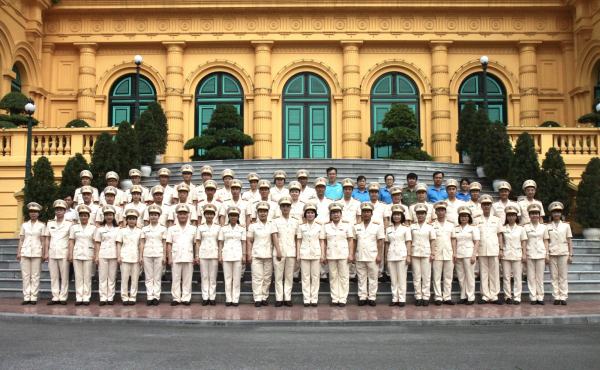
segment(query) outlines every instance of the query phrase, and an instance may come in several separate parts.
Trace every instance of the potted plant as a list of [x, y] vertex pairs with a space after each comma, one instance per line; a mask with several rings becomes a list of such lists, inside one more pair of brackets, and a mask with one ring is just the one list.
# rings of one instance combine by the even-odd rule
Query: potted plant
[[534, 140], [528, 132], [524, 132], [518, 137], [509, 166], [509, 176], [508, 180], [512, 187], [512, 194], [513, 198], [517, 198], [522, 195], [522, 185], [527, 179], [538, 180], [538, 176], [540, 169], [537, 152], [536, 152]]
[[155, 157], [154, 163], [162, 163], [162, 155], [166, 154], [168, 135], [168, 125], [166, 116], [163, 109], [160, 104], [156, 102], [153, 102], [148, 105], [147, 111], [151, 111], [158, 134], [158, 145], [157, 151], [158, 153]]
[[156, 156], [158, 153], [158, 134], [155, 122], [152, 113], [146, 109], [137, 120], [135, 126], [134, 126], [137, 139], [142, 145], [139, 146], [139, 150], [141, 162], [141, 168], [142, 176], [146, 177], [150, 176], [152, 168], [151, 166], [155, 161]]
[[506, 181], [509, 171], [509, 165], [512, 154], [512, 146], [507, 132], [506, 125], [499, 121], [495, 121], [487, 130], [483, 137], [484, 151], [484, 170], [487, 178], [493, 180], [494, 191], [498, 192], [498, 186], [502, 181]]
[[122, 183], [121, 184], [122, 188], [125, 189], [131, 186], [128, 181], [129, 171], [132, 169], [140, 169], [141, 165], [140, 153], [138, 141], [136, 134], [131, 124], [126, 121], [120, 122], [120, 124], [115, 137], [116, 147], [116, 151], [119, 161], [118, 173]]
[[587, 165], [585, 170], [582, 174], [582, 179], [579, 184], [576, 199], [576, 205], [575, 210], [577, 217], [577, 221], [582, 225], [584, 238], [596, 240], [600, 239], [600, 217], [598, 217], [598, 211], [600, 208], [600, 158], [594, 156]]
[[468, 164], [472, 164], [471, 158], [469, 154], [469, 146], [471, 142], [471, 130], [475, 116], [477, 111], [476, 106], [474, 101], [468, 100], [460, 113], [459, 122], [459, 127], [457, 135], [456, 151], [461, 154], [461, 158], [463, 163]]

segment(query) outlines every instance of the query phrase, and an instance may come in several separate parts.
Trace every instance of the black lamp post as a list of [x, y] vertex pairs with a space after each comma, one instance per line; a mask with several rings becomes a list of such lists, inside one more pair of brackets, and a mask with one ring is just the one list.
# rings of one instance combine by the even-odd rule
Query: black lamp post
[[483, 88], [484, 102], [483, 107], [487, 112], [488, 110], [488, 104], [487, 83], [487, 67], [489, 62], [489, 58], [486, 56], [482, 56], [480, 59], [480, 63], [482, 64], [483, 70]]
[[32, 115], [35, 113], [36, 107], [32, 98], [27, 100], [27, 103], [24, 108], [27, 115], [29, 116], [28, 121], [28, 128], [27, 145], [26, 168], [25, 181], [25, 185], [24, 189], [26, 189], [28, 180], [31, 175], [31, 157], [32, 135]]
[[136, 65], [136, 76], [135, 97], [135, 109], [134, 124], [140, 114], [139, 90], [140, 76], [140, 66], [142, 63], [142, 58], [139, 54], [134, 57], [134, 62]]

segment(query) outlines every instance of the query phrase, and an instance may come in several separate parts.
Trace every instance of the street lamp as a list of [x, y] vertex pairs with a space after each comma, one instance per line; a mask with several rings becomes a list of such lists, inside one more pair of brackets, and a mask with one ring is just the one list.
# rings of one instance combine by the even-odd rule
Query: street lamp
[[35, 113], [36, 107], [32, 98], [27, 100], [27, 103], [24, 108], [27, 115], [29, 116], [28, 121], [28, 128], [27, 145], [26, 168], [25, 181], [25, 185], [24, 189], [26, 189], [28, 180], [31, 175], [31, 157], [32, 135], [32, 115]]
[[134, 62], [136, 65], [136, 74], [135, 101], [134, 124], [140, 114], [139, 92], [140, 74], [140, 66], [142, 63], [142, 58], [139, 54], [134, 57]]
[[483, 56], [480, 58], [480, 62], [483, 68], [483, 87], [484, 103], [483, 107], [487, 112], [488, 108], [488, 104], [487, 83], [487, 67], [489, 62], [489, 58], [487, 56]]
[[[599, 116], [600, 114], [600, 102], [596, 107], [596, 111]], [[600, 121], [597, 122], [597, 127], [600, 127]]]

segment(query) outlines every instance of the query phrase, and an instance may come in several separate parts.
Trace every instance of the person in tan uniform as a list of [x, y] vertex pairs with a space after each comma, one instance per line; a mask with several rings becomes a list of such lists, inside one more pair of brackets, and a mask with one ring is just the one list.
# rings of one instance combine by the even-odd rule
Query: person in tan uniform
[[27, 207], [30, 220], [21, 225], [19, 242], [17, 253], [17, 259], [20, 263], [23, 285], [23, 290], [24, 300], [21, 305], [35, 305], [37, 302], [37, 298], [39, 290], [39, 286], [43, 253], [43, 236], [46, 231], [46, 224], [38, 220], [42, 206], [35, 202], [29, 202]]
[[406, 300], [406, 284], [408, 267], [411, 262], [411, 249], [412, 235], [411, 228], [406, 225], [405, 215], [406, 210], [405, 206], [401, 204], [394, 204], [391, 208], [391, 215], [390, 224], [386, 230], [385, 245], [385, 260], [391, 280], [392, 302], [388, 305], [404, 307]]
[[[353, 197], [352, 196], [355, 186], [355, 182], [349, 178], [345, 178], [342, 182], [342, 187], [344, 196], [337, 201], [342, 204], [342, 221], [347, 221], [352, 228], [354, 224], [361, 222], [361, 211], [360, 207], [361, 201]], [[356, 266], [354, 263], [350, 263], [348, 267], [349, 271], [349, 281], [357, 282], [356, 271]]]
[[[159, 215], [158, 223], [163, 226], [167, 227], [169, 222], [168, 221], [168, 217], [172, 207], [164, 202], [166, 190], [162, 185], [156, 185], [149, 190], [153, 198], [153, 202], [151, 205], [158, 207], [161, 211]], [[144, 226], [147, 226], [151, 224], [149, 206], [144, 210], [143, 217]]]
[[343, 307], [346, 305], [349, 288], [349, 256], [350, 246], [353, 241], [353, 225], [348, 221], [342, 219], [343, 207], [343, 198], [329, 205], [331, 221], [324, 224], [323, 229], [325, 238], [324, 241], [325, 263], [329, 265], [331, 295], [332, 301], [331, 306], [338, 306]]
[[474, 267], [480, 240], [480, 232], [478, 227], [474, 225], [470, 208], [467, 206], [462, 206], [458, 208], [459, 220], [459, 224], [455, 226], [453, 236], [456, 247], [452, 246], [456, 251], [456, 257], [453, 257], [461, 291], [461, 298], [457, 303], [470, 305], [474, 304], [475, 298], [475, 276]]
[[79, 175], [82, 186], [76, 189], [73, 198], [74, 207], [83, 204], [83, 200], [81, 190], [85, 186], [89, 186], [93, 189], [92, 198], [92, 203], [97, 204], [99, 203], [99, 194], [97, 188], [91, 186], [91, 184], [93, 177], [92, 173], [88, 170], [82, 170]]
[[550, 258], [549, 265], [552, 288], [552, 295], [554, 299], [554, 305], [567, 305], [566, 301], [568, 296], [568, 265], [572, 263], [573, 259], [572, 230], [569, 223], [561, 220], [564, 208], [564, 206], [561, 202], [555, 201], [550, 204], [548, 208], [553, 220], [547, 225], [549, 236], [549, 246]]
[[[190, 192], [193, 190], [185, 183], [181, 183], [176, 186], [176, 190], [178, 195], [177, 204], [186, 204], [190, 205], [189, 210], [189, 214], [187, 220], [192, 226], [197, 226], [199, 222], [199, 219], [195, 203], [194, 205], [190, 204], [189, 199]], [[170, 225], [173, 225], [177, 223], [177, 207], [171, 207], [170, 213], [167, 219]], [[202, 205], [206, 203], [200, 202]]]
[[[388, 208], [388, 204], [382, 201], [378, 200], [381, 188], [378, 182], [371, 182], [366, 187], [369, 193], [370, 201], [374, 208], [372, 214], [371, 220], [379, 223], [383, 225], [384, 233], [387, 228], [389, 220]], [[378, 264], [378, 282], [386, 282], [386, 279], [384, 275], [384, 271], [385, 267], [384, 262], [384, 257]]]
[[93, 263], [94, 251], [94, 237], [97, 228], [89, 222], [89, 215], [91, 211], [87, 206], [83, 205], [78, 207], [79, 219], [79, 224], [75, 225], [71, 228], [69, 237], [70, 241], [69, 246], [69, 262], [73, 262], [75, 275], [76, 297], [76, 306], [84, 305], [88, 307], [91, 296], [91, 282], [92, 278], [90, 265]]
[[[171, 173], [169, 169], [165, 168], [161, 168], [158, 172], [159, 185], [154, 186], [161, 186], [163, 190], [163, 194], [162, 203], [169, 206], [173, 204], [173, 200], [177, 197], [174, 186], [170, 185], [169, 184]], [[152, 190], [150, 190], [149, 198], [145, 200], [154, 200], [154, 204], [156, 201], [153, 197]], [[165, 214], [164, 209], [162, 214]]]
[[221, 175], [224, 185], [222, 188], [218, 189], [215, 195], [220, 201], [225, 201], [231, 198], [231, 185], [235, 175], [234, 171], [230, 169], [226, 169], [222, 171]]
[[275, 186], [270, 189], [269, 201], [278, 202], [281, 197], [289, 195], [289, 190], [285, 187], [286, 175], [285, 171], [275, 171], [274, 176]]
[[[526, 255], [525, 251], [527, 246], [527, 235], [524, 227], [518, 223], [518, 218], [519, 210], [516, 206], [510, 205], [505, 208], [506, 220], [503, 229], [503, 247], [500, 255], [502, 260], [503, 282], [505, 302], [509, 304], [519, 305], [521, 301], [522, 283], [522, 267], [526, 260]], [[514, 293], [511, 295], [511, 275], [513, 276], [514, 284]]]
[[235, 206], [239, 208], [242, 214], [240, 215], [241, 219], [240, 222], [245, 225], [249, 224], [251, 215], [250, 202], [241, 198], [241, 194], [242, 184], [238, 179], [232, 179], [230, 187], [231, 195], [229, 199], [223, 201], [218, 218], [219, 223], [223, 225], [229, 223], [227, 214], [226, 210], [231, 206]]
[[385, 236], [385, 231], [382, 224], [371, 220], [374, 208], [372, 202], [365, 202], [361, 204], [361, 222], [354, 225], [353, 233], [355, 238], [350, 251], [350, 263], [355, 261], [358, 278], [358, 290], [359, 306], [376, 306], [376, 298], [378, 287], [378, 281], [377, 276], [379, 263], [383, 260], [383, 247]]
[[[274, 256], [273, 260], [275, 279], [276, 307], [280, 307], [284, 304], [290, 308], [292, 305], [291, 297], [293, 285], [293, 278], [294, 268], [296, 261], [296, 232], [301, 220], [291, 214], [292, 204], [292, 198], [289, 196], [282, 196], [278, 202], [280, 209], [280, 216], [276, 216], [273, 221], [277, 228], [278, 232], [278, 238], [283, 259], [279, 260]], [[295, 190], [298, 194], [300, 190]]]
[[457, 194], [459, 186], [458, 181], [454, 179], [449, 179], [445, 182], [445, 186], [448, 197], [445, 201], [446, 203], [446, 209], [445, 220], [454, 223], [455, 225], [458, 224], [458, 215], [457, 211], [460, 206], [466, 205], [466, 202], [457, 198]]
[[521, 199], [517, 202], [520, 208], [520, 220], [523, 225], [527, 224], [531, 221], [528, 212], [528, 207], [533, 204], [538, 205], [540, 210], [541, 223], [545, 214], [544, 209], [542, 203], [538, 200], [534, 199], [537, 189], [537, 183], [533, 180], [526, 180], [522, 186], [523, 191], [526, 196], [526, 199]]
[[[104, 198], [104, 205], [109, 205], [113, 206], [116, 213], [114, 218], [119, 226], [124, 226], [124, 224], [122, 212], [122, 208], [116, 205], [115, 202], [119, 190], [112, 186], [107, 186], [104, 190], [102, 195]], [[104, 220], [104, 214], [101, 212], [96, 212], [95, 223], [97, 227], [101, 226], [101, 225]], [[94, 223], [94, 219], [90, 217], [90, 223]], [[89, 206], [88, 208], [92, 213], [92, 210]]]
[[398, 186], [392, 186], [389, 190], [392, 199], [392, 203], [387, 204], [384, 214], [388, 220], [388, 225], [392, 224], [391, 223], [391, 217], [392, 213], [391, 210], [394, 205], [401, 205], [405, 208], [403, 213], [405, 220], [405, 222], [408, 226], [411, 222], [409, 213], [409, 208], [402, 203], [402, 188]]
[[[411, 225], [412, 245], [412, 256], [411, 261], [412, 265], [413, 283], [415, 292], [416, 306], [428, 306], [431, 292], [431, 269], [432, 263], [435, 257], [436, 241], [436, 234], [432, 222], [426, 222], [429, 207], [424, 203], [417, 203], [412, 209], [416, 222]], [[419, 189], [417, 195], [419, 198]]]
[[73, 223], [77, 223], [79, 222], [77, 210], [80, 205], [85, 205], [89, 208], [91, 212], [90, 217], [90, 222], [94, 223], [93, 221], [96, 219], [100, 205], [93, 203], [93, 187], [89, 186], [84, 186], [79, 189], [81, 194], [79, 195], [82, 200], [82, 202], [78, 204], [75, 208], [75, 214], [73, 218]]
[[301, 265], [303, 298], [305, 307], [313, 306], [317, 307], [318, 301], [320, 263], [325, 263], [325, 237], [322, 223], [316, 221], [317, 213], [317, 205], [309, 201], [304, 208], [304, 217], [307, 221], [300, 224], [297, 229], [296, 240], [297, 260]]
[[524, 225], [528, 237], [527, 244], [527, 280], [531, 303], [533, 305], [544, 305], [544, 275], [545, 265], [549, 263], [549, 239], [548, 228], [544, 224], [540, 222], [540, 215], [542, 208], [538, 204], [534, 203], [527, 207], [527, 213], [531, 222]]
[[[300, 200], [300, 196], [301, 186], [299, 182], [295, 181], [291, 181], [288, 186], [289, 196], [291, 200], [290, 216], [294, 217], [299, 220], [303, 220], [303, 210], [305, 203]], [[281, 209], [280, 207], [278, 214], [281, 214]]]
[[204, 223], [198, 226], [195, 244], [195, 264], [200, 266], [201, 278], [202, 300], [202, 305], [205, 306], [209, 304], [212, 306], [216, 306], [216, 294], [219, 250], [218, 247], [218, 236], [220, 231], [221, 225], [216, 222], [216, 214], [217, 210], [215, 206], [211, 204], [206, 204], [203, 208], [203, 217]]
[[188, 195], [185, 201], [187, 203], [194, 206], [194, 209], [198, 202], [196, 188], [194, 184], [193, 185], [191, 181], [194, 171], [193, 165], [186, 164], [181, 167], [181, 172], [184, 182], [176, 184], [176, 190], [178, 193], [177, 186], [184, 184], [188, 186]]
[[412, 223], [418, 223], [415, 210], [417, 206], [422, 205], [426, 208], [426, 216], [424, 221], [427, 223], [435, 219], [435, 214], [433, 204], [427, 201], [427, 193], [428, 189], [427, 185], [423, 183], [419, 183], [415, 188], [417, 197], [417, 202], [409, 206], [410, 216]]
[[205, 204], [213, 204], [217, 209], [217, 215], [220, 213], [223, 206], [223, 201], [217, 198], [216, 194], [217, 188], [217, 183], [212, 180], [207, 180], [204, 185], [205, 198], [199, 200], [196, 208], [192, 209], [192, 217], [193, 219], [193, 214], [197, 214], [198, 224], [202, 224], [204, 221], [202, 217], [202, 210]]
[[509, 182], [503, 181], [498, 186], [498, 191], [500, 196], [500, 200], [494, 202], [492, 206], [491, 213], [496, 215], [501, 218], [501, 223], [505, 225], [506, 218], [505, 209], [509, 206], [513, 206], [519, 209], [519, 205], [515, 202], [508, 199], [512, 188]]
[[163, 211], [159, 205], [154, 204], [147, 207], [146, 211], [149, 216], [149, 224], [143, 227], [140, 245], [140, 263], [144, 266], [147, 297], [147, 306], [153, 305], [156, 306], [159, 304], [161, 292], [161, 280], [163, 273], [163, 268], [166, 264], [167, 259], [166, 255], [167, 251], [165, 237], [166, 239], [167, 227], [159, 222]]
[[482, 213], [481, 206], [479, 200], [481, 193], [482, 187], [479, 182], [474, 182], [469, 185], [469, 192], [471, 199], [467, 202], [466, 206], [468, 207], [471, 212], [471, 217], [474, 218]]
[[50, 270], [52, 299], [47, 305], [54, 305], [58, 304], [67, 305], [69, 279], [69, 263], [68, 259], [69, 245], [69, 237], [70, 229], [74, 223], [70, 220], [64, 218], [67, 207], [66, 201], [60, 200], [56, 200], [53, 204], [56, 218], [49, 220], [43, 234], [44, 255], [43, 260], [48, 261], [49, 272]]
[[[125, 217], [127, 226], [120, 228], [116, 238], [117, 246], [117, 261], [120, 265], [121, 275], [121, 296], [124, 306], [135, 305], [138, 286], [140, 263], [139, 251], [142, 234], [142, 228], [137, 226], [137, 221], [139, 217], [138, 211], [134, 209], [130, 209], [125, 212]], [[131, 280], [131, 287], [129, 287], [129, 280]]]
[[[456, 255], [456, 243], [452, 242], [454, 231], [456, 224], [451, 221], [446, 219], [448, 205], [447, 201], [437, 201], [434, 205], [436, 216], [436, 220], [431, 223], [436, 234], [435, 253], [435, 258], [433, 262], [433, 273], [435, 300], [435, 304], [439, 306], [443, 304], [454, 305], [454, 303], [451, 299], [452, 282], [454, 267], [453, 259]], [[442, 276], [443, 278], [443, 286], [442, 283]]]
[[214, 172], [214, 170], [211, 166], [207, 165], [205, 165], [200, 169], [202, 180], [202, 184], [196, 185], [195, 184], [196, 198], [199, 203], [202, 199], [206, 199], [205, 186], [204, 186], [207, 181], [212, 180]]
[[242, 199], [247, 201], [251, 204], [262, 199], [258, 189], [258, 183], [260, 180], [260, 176], [253, 172], [247, 175], [247, 179], [250, 185], [250, 190], [245, 191], [242, 195]]
[[98, 266], [99, 276], [99, 291], [100, 307], [108, 304], [112, 306], [114, 297], [118, 264], [117, 259], [117, 248], [116, 241], [119, 228], [116, 219], [116, 210], [114, 206], [110, 205], [105, 205], [100, 211], [103, 215], [103, 219], [95, 234], [95, 238], [94, 263]]
[[479, 228], [480, 234], [480, 240], [478, 252], [480, 268], [480, 284], [481, 298], [479, 304], [491, 303], [500, 305], [503, 303], [497, 298], [500, 291], [499, 261], [500, 249], [502, 242], [502, 226], [501, 218], [497, 215], [491, 213], [493, 198], [488, 195], [483, 195], [480, 199], [482, 214], [474, 218], [475, 225]]
[[296, 172], [296, 177], [301, 186], [300, 193], [300, 200], [304, 203], [308, 202], [312, 198], [318, 197], [315, 189], [307, 185], [309, 177], [309, 171], [302, 169]]
[[279, 207], [277, 203], [269, 200], [271, 185], [268, 180], [260, 180], [258, 184], [259, 192], [261, 197], [261, 201], [256, 201], [250, 205], [251, 209], [251, 221], [255, 222], [259, 220], [257, 209], [258, 204], [261, 204], [261, 202], [268, 202], [269, 206], [267, 217], [267, 220], [270, 221], [277, 215], [277, 211]]
[[132, 185], [128, 190], [131, 200], [123, 209], [123, 212], [126, 213], [130, 209], [135, 209], [140, 216], [137, 219], [137, 227], [142, 228], [144, 225], [143, 216], [146, 208], [146, 204], [141, 200], [146, 196], [144, 192], [144, 188], [139, 185]]
[[[258, 216], [258, 220], [249, 225], [246, 238], [247, 260], [251, 264], [252, 274], [252, 285], [255, 307], [267, 306], [268, 302], [269, 290], [272, 277], [274, 250], [276, 259], [279, 261], [283, 258], [277, 234], [278, 231], [276, 225], [268, 218], [270, 210], [270, 203], [265, 201], [260, 201], [256, 206], [256, 212]], [[260, 188], [262, 193], [264, 188]]]
[[226, 306], [238, 306], [240, 291], [240, 281], [239, 277], [242, 270], [242, 264], [246, 265], [246, 228], [238, 222], [241, 210], [234, 206], [230, 206], [227, 211], [229, 222], [227, 225], [223, 225], [220, 229], [218, 237], [219, 249], [219, 261], [223, 266], [226, 300]]
[[[136, 169], [131, 169], [129, 172], [129, 177], [132, 183], [132, 187], [131, 187], [124, 192], [124, 203], [127, 204], [133, 202], [132, 194], [132, 190], [136, 190], [141, 189], [141, 195], [138, 201], [145, 205], [145, 202], [149, 195], [148, 188], [140, 184], [142, 175], [140, 170]], [[142, 215], [142, 213], [139, 214]]]
[[170, 306], [178, 306], [180, 303], [186, 306], [190, 305], [192, 285], [192, 280], [194, 256], [194, 244], [197, 230], [196, 226], [192, 225], [188, 222], [189, 215], [192, 208], [189, 204], [183, 203], [174, 207], [177, 218], [176, 223], [168, 228], [166, 239], [168, 262], [171, 267], [172, 275], [172, 285], [171, 292], [173, 299]]
[[[99, 203], [100, 207], [108, 204], [118, 206], [122, 206], [124, 202], [124, 192], [119, 187], [119, 177], [117, 173], [113, 171], [110, 171], [105, 174], [106, 186], [99, 196], [100, 200]], [[105, 198], [106, 190], [110, 188], [115, 191], [113, 203], [108, 203]], [[92, 219], [90, 222], [94, 221]]]

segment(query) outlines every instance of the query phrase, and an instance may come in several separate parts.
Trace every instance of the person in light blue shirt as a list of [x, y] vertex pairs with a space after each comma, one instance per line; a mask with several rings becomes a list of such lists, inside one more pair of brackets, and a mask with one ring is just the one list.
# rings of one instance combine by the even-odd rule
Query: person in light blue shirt
[[370, 199], [369, 193], [366, 187], [367, 182], [365, 176], [361, 175], [357, 177], [357, 182], [358, 188], [353, 191], [352, 196], [354, 198], [358, 199], [361, 203], [369, 201]]
[[385, 183], [386, 187], [382, 188], [379, 193], [378, 200], [379, 200], [388, 204], [392, 203], [392, 199], [391, 195], [389, 191], [394, 184], [395, 179], [393, 174], [386, 174], [384, 178]]
[[439, 171], [435, 171], [433, 175], [433, 181], [434, 185], [428, 189], [427, 194], [427, 201], [433, 203], [444, 200], [448, 199], [448, 195], [444, 186], [443, 187], [444, 176], [443, 172]]
[[469, 201], [471, 198], [470, 191], [469, 193], [470, 180], [466, 178], [464, 178], [460, 180], [460, 190], [457, 194], [456, 197], [461, 200], [465, 201]]
[[339, 199], [343, 197], [343, 189], [340, 183], [337, 183], [337, 169], [333, 167], [330, 167], [326, 169], [327, 174], [328, 182], [325, 193], [325, 197], [335, 200]]

